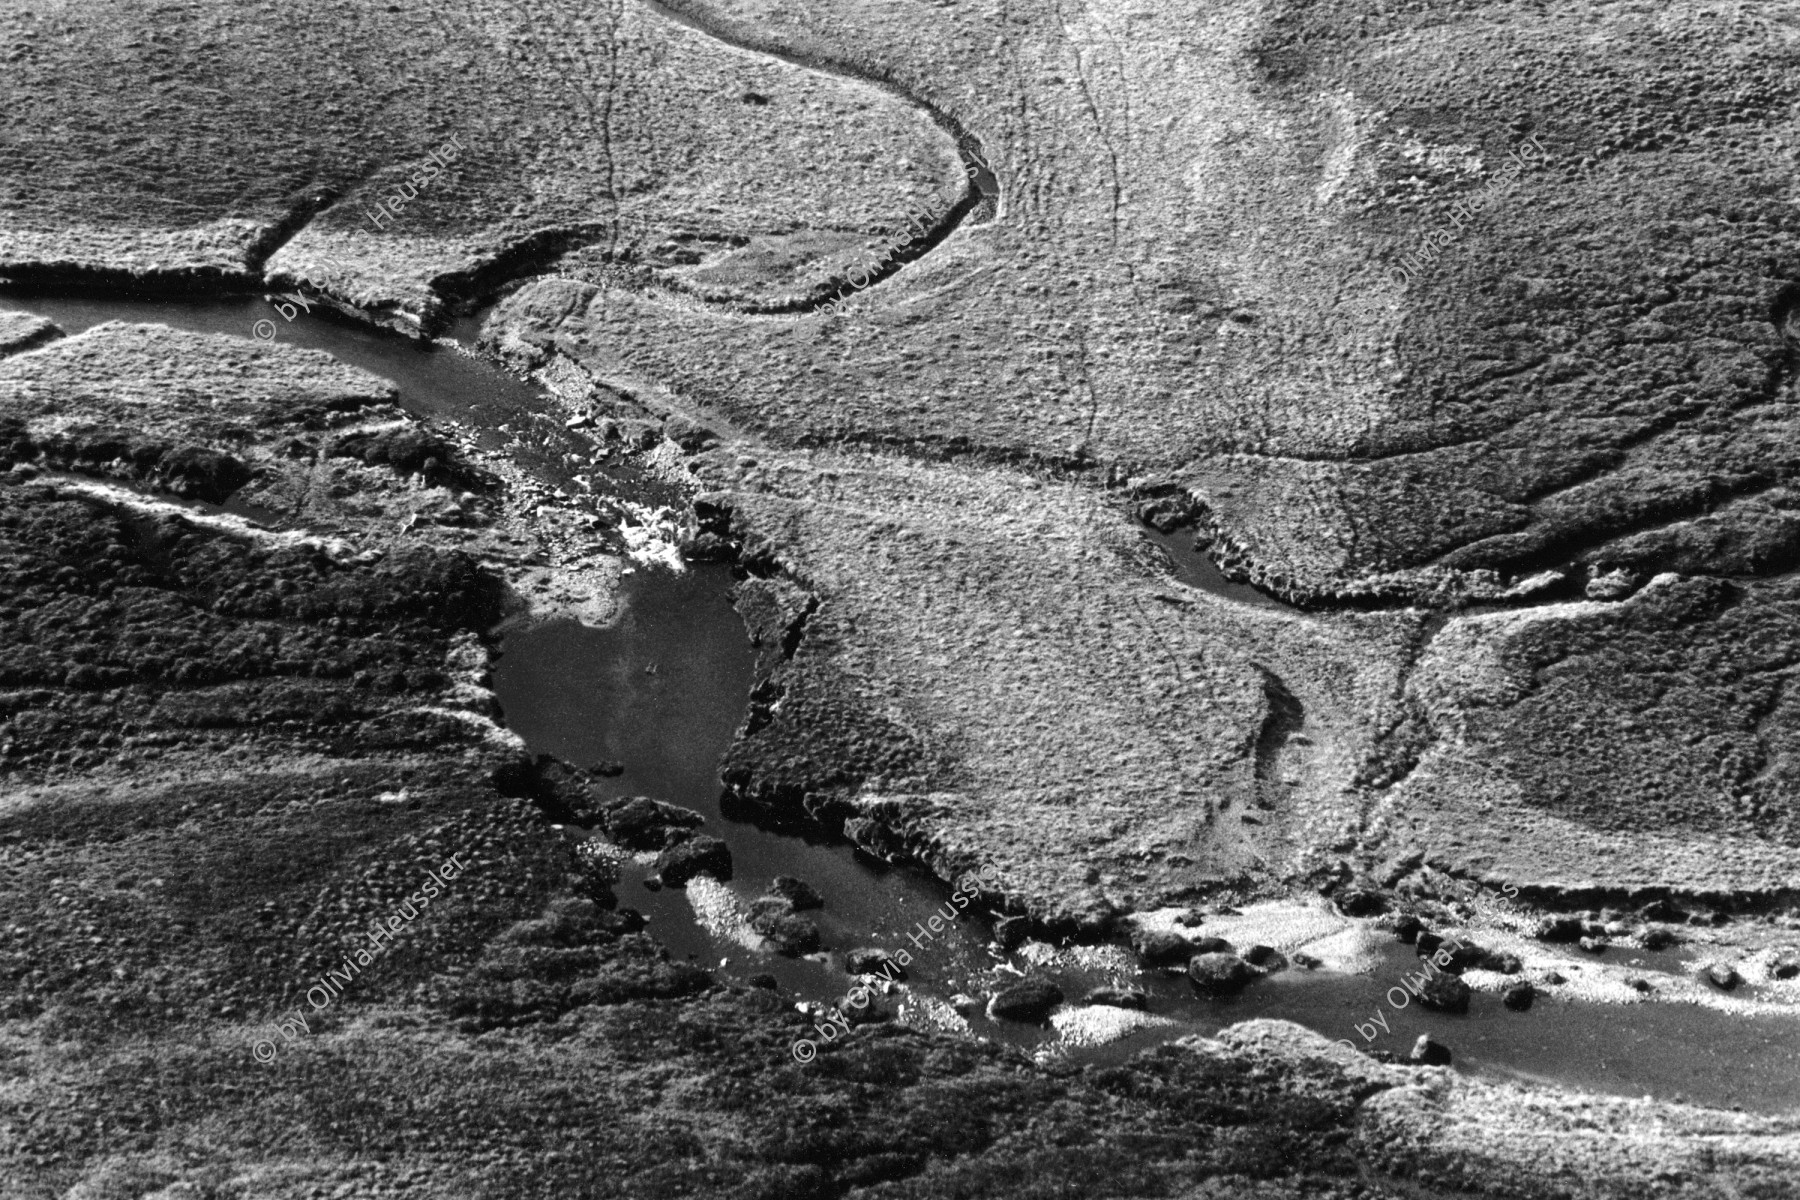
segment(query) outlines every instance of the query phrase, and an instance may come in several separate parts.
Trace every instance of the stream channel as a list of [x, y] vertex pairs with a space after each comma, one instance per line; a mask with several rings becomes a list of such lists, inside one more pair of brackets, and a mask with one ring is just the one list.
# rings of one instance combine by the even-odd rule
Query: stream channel
[[[649, 866], [628, 867], [618, 886], [619, 902], [645, 913], [649, 930], [672, 953], [737, 980], [770, 973], [786, 998], [835, 1003], [849, 988], [842, 955], [860, 945], [914, 953], [908, 982], [921, 998], [899, 1000], [900, 1016], [951, 1012], [944, 1001], [958, 992], [978, 996], [1029, 966], [1020, 953], [999, 951], [974, 909], [920, 952], [906, 936], [950, 898], [950, 888], [922, 871], [880, 863], [821, 831], [780, 827], [734, 808], [718, 780], [718, 762], [746, 714], [754, 654], [730, 600], [730, 568], [696, 563], [682, 572], [643, 567], [625, 579], [622, 615], [606, 629], [558, 619], [512, 630], [503, 639], [494, 679], [507, 724], [532, 748], [582, 767], [618, 761], [624, 773], [600, 782], [602, 795], [647, 795], [703, 813], [705, 831], [728, 841], [735, 865], [729, 888], [740, 906], [765, 893], [775, 874], [798, 876], [824, 895], [825, 908], [805, 914], [819, 926], [825, 952], [796, 960], [753, 948], [712, 920], [700, 920], [684, 889], [646, 887]], [[1393, 943], [1373, 974], [1290, 968], [1260, 980], [1231, 1001], [1200, 999], [1182, 978], [1107, 964], [1082, 968], [1065, 955], [1045, 970], [1074, 1003], [1091, 986], [1126, 983], [1146, 989], [1151, 1013], [1169, 1021], [1102, 1046], [1071, 1049], [1072, 1061], [1114, 1062], [1151, 1044], [1257, 1017], [1292, 1019], [1332, 1038], [1355, 1038], [1354, 1026], [1380, 1011], [1391, 1026], [1372, 1045], [1402, 1053], [1424, 1032], [1452, 1048], [1457, 1069], [1473, 1075], [1759, 1111], [1800, 1110], [1800, 1016], [1731, 1014], [1699, 1005], [1653, 1002], [1611, 1006], [1541, 997], [1527, 1013], [1511, 1012], [1490, 992], [1476, 992], [1467, 1016], [1392, 1007], [1381, 997], [1418, 966], [1411, 947]], [[321, 310], [280, 326], [281, 343], [316, 348], [394, 382], [403, 406], [421, 419], [462, 423], [489, 448], [508, 449], [526, 470], [557, 476], [555, 446], [510, 437], [551, 406], [539, 388], [445, 341], [427, 344], [333, 316]], [[0, 307], [46, 315], [71, 336], [109, 319], [245, 338], [273, 310], [259, 297], [174, 298], [0, 293]], [[1201, 553], [1162, 535], [1181, 581], [1237, 603], [1276, 604], [1248, 587], [1226, 581]], [[1056, 1030], [988, 1020], [978, 1011], [968, 1018], [973, 1034], [1041, 1051], [1059, 1040]], [[1618, 960], [1651, 971], [1683, 971], [1680, 953], [1617, 949]], [[620, 488], [647, 486], [627, 468], [611, 476]], [[462, 322], [451, 335], [472, 344], [473, 322]]]

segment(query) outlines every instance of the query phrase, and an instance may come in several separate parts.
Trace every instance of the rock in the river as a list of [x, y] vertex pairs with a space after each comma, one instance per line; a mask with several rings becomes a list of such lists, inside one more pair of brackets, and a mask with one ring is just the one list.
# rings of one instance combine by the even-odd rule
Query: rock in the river
[[720, 839], [705, 835], [695, 835], [664, 850], [656, 860], [656, 871], [663, 882], [671, 886], [682, 886], [697, 874], [708, 873], [723, 882], [732, 878], [732, 859], [728, 845]]
[[1775, 980], [1788, 980], [1800, 975], [1800, 951], [1790, 948], [1779, 951], [1772, 960], [1769, 973]]
[[824, 904], [823, 898], [813, 887], [796, 877], [783, 875], [774, 878], [771, 887], [771, 893], [787, 900], [795, 911], [800, 911], [823, 908]]
[[900, 980], [906, 978], [905, 969], [886, 951], [878, 948], [860, 947], [849, 951], [846, 956], [846, 971], [853, 975], [881, 975], [889, 979]]
[[989, 1001], [986, 1014], [992, 1019], [1032, 1023], [1043, 1023], [1054, 1008], [1063, 1001], [1064, 995], [1056, 985], [1048, 981], [1028, 979], [996, 991]]
[[793, 906], [784, 896], [766, 895], [750, 902], [750, 926], [771, 943], [778, 953], [792, 957], [810, 953], [820, 949], [820, 931], [809, 921], [795, 915]]
[[1535, 1000], [1536, 988], [1528, 981], [1520, 981], [1507, 987], [1502, 995], [1502, 1003], [1510, 1010], [1523, 1012], [1529, 1010]]
[[1193, 954], [1228, 953], [1235, 953], [1235, 947], [1226, 939], [1215, 936], [1204, 936], [1192, 940]]
[[1145, 1009], [1147, 1005], [1147, 995], [1143, 990], [1135, 988], [1103, 986], [1092, 989], [1083, 998], [1083, 1004], [1139, 1010]]
[[792, 913], [784, 904], [781, 909], [770, 909], [752, 916], [751, 927], [775, 946], [777, 952], [786, 956], [794, 957], [815, 952], [820, 948], [820, 932], [813, 923]]
[[1257, 944], [1247, 948], [1242, 955], [1245, 961], [1265, 974], [1280, 971], [1288, 965], [1288, 959], [1274, 948], [1266, 945]]
[[1652, 928], [1645, 931], [1641, 937], [1641, 943], [1644, 949], [1651, 951], [1657, 951], [1679, 944], [1680, 939], [1674, 932], [1665, 928]]
[[1373, 889], [1359, 888], [1350, 888], [1339, 892], [1334, 898], [1335, 904], [1344, 915], [1355, 918], [1372, 917], [1385, 913], [1388, 909], [1388, 899], [1382, 892]]
[[1561, 915], [1549, 919], [1540, 926], [1536, 935], [1539, 940], [1554, 943], [1574, 943], [1584, 936], [1587, 924], [1580, 917], [1571, 915]]
[[1134, 932], [1131, 941], [1132, 947], [1144, 965], [1156, 967], [1185, 964], [1197, 951], [1193, 942], [1183, 935], [1168, 930], [1141, 930]]
[[1456, 975], [1434, 973], [1409, 988], [1425, 1008], [1452, 1013], [1467, 1013], [1471, 992], [1469, 985]]
[[1478, 944], [1471, 941], [1453, 939], [1427, 931], [1420, 931], [1416, 941], [1417, 952], [1421, 958], [1429, 957], [1436, 959], [1441, 953], [1444, 957], [1438, 966], [1456, 975], [1472, 968], [1500, 969], [1487, 964], [1500, 958]]
[[1451, 1064], [1453, 1056], [1449, 1048], [1433, 1040], [1427, 1035], [1420, 1035], [1408, 1055], [1408, 1061], [1416, 1065], [1433, 1066], [1446, 1066]]
[[1523, 965], [1518, 956], [1510, 953], [1485, 951], [1479, 965], [1481, 969], [1508, 975], [1514, 975], [1520, 972]]
[[1204, 995], [1219, 996], [1234, 994], [1258, 977], [1258, 972], [1236, 954], [1225, 952], [1209, 952], [1195, 955], [1189, 963], [1188, 972], [1190, 980], [1195, 988]]
[[704, 816], [692, 810], [642, 796], [631, 796], [612, 801], [604, 807], [601, 817], [602, 824], [609, 836], [621, 845], [634, 850], [658, 850], [668, 845], [671, 833], [682, 833], [703, 824]]
[[1712, 963], [1705, 969], [1704, 976], [1712, 984], [1722, 990], [1727, 991], [1733, 990], [1742, 982], [1742, 978], [1735, 968], [1725, 963]]

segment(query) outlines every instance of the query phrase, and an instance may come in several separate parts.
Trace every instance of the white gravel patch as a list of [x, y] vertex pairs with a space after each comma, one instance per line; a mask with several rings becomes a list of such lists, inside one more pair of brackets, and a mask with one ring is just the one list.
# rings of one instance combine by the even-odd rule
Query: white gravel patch
[[1391, 932], [1358, 922], [1325, 937], [1306, 943], [1302, 951], [1319, 960], [1322, 968], [1348, 974], [1368, 974], [1377, 971], [1383, 964], [1379, 948], [1393, 942], [1394, 938]]
[[937, 997], [908, 989], [899, 1002], [896, 1021], [910, 1027], [973, 1037], [973, 1030], [968, 1021], [946, 1001]]
[[685, 891], [699, 924], [716, 939], [733, 942], [755, 952], [768, 949], [769, 943], [751, 927], [748, 910], [730, 889], [709, 875], [697, 875], [686, 884]]
[[1174, 1026], [1177, 1022], [1141, 1011], [1104, 1005], [1061, 1007], [1050, 1016], [1051, 1024], [1058, 1032], [1062, 1041], [1072, 1047], [1093, 1047], [1118, 1040], [1139, 1029]]
[[1289, 955], [1301, 951], [1321, 960], [1323, 965], [1333, 970], [1362, 973], [1375, 969], [1378, 961], [1369, 948], [1392, 939], [1392, 934], [1344, 916], [1323, 900], [1295, 899], [1255, 903], [1234, 914], [1207, 914], [1201, 926], [1183, 926], [1177, 918], [1191, 911], [1185, 908], [1168, 908], [1140, 914], [1134, 919], [1141, 929], [1171, 931], [1190, 938], [1213, 936], [1224, 938], [1240, 949], [1257, 944], [1268, 945]]

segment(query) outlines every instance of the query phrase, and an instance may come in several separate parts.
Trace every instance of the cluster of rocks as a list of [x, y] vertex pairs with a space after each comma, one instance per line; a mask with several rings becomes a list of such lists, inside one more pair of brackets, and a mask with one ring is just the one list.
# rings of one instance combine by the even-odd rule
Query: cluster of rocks
[[1711, 927], [1724, 922], [1723, 913], [1685, 910], [1666, 900], [1658, 900], [1643, 906], [1633, 913], [1610, 908], [1555, 915], [1544, 919], [1535, 933], [1539, 940], [1559, 944], [1575, 944], [1589, 953], [1600, 954], [1616, 942], [1631, 940], [1645, 950], [1657, 951], [1679, 944], [1683, 939], [1668, 926], [1679, 924]]
[[825, 901], [814, 888], [795, 877], [776, 876], [766, 894], [751, 902], [751, 924], [753, 929], [772, 944], [778, 953], [792, 957], [813, 953], [820, 949], [821, 941], [819, 930], [813, 922], [797, 914], [803, 911], [822, 908]]
[[605, 833], [619, 845], [634, 851], [659, 851], [655, 864], [656, 877], [663, 885], [680, 887], [703, 872], [723, 882], [732, 879], [733, 867], [729, 846], [721, 839], [696, 832], [705, 817], [695, 811], [644, 796], [628, 796], [607, 802], [601, 806], [597, 821]]
[[1171, 930], [1140, 930], [1133, 934], [1132, 946], [1142, 963], [1149, 967], [1184, 970], [1196, 990], [1203, 995], [1218, 997], [1233, 995], [1257, 979], [1283, 969], [1289, 965], [1288, 959], [1274, 948], [1264, 945], [1252, 945], [1239, 952], [1228, 940], [1214, 936], [1191, 937]]

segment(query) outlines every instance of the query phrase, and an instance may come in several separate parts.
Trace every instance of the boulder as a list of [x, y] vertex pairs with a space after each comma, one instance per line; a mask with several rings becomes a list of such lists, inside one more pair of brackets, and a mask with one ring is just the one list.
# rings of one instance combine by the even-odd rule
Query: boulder
[[1604, 938], [1588, 936], [1583, 936], [1578, 941], [1579, 947], [1585, 952], [1596, 955], [1604, 954], [1609, 944]]
[[723, 882], [732, 877], [732, 859], [728, 845], [720, 839], [704, 835], [696, 835], [663, 850], [656, 861], [655, 868], [660, 880], [671, 886], [683, 886], [696, 875], [706, 873]]
[[611, 801], [603, 807], [600, 820], [608, 835], [619, 844], [633, 850], [656, 850], [669, 846], [672, 833], [683, 833], [704, 823], [703, 815], [689, 809], [641, 796], [632, 796]]
[[1413, 914], [1406, 914], [1397, 918], [1394, 923], [1394, 931], [1397, 940], [1405, 944], [1415, 944], [1418, 937], [1425, 927], [1421, 919]]
[[1447, 973], [1433, 973], [1417, 984], [1409, 983], [1409, 990], [1415, 995], [1422, 1006], [1433, 1010], [1459, 1014], [1468, 1012], [1471, 989], [1459, 976]]
[[1742, 981], [1741, 975], [1731, 965], [1723, 963], [1712, 963], [1703, 972], [1705, 978], [1715, 986], [1724, 991], [1734, 990]]
[[1522, 962], [1515, 954], [1493, 951], [1485, 951], [1478, 966], [1482, 969], [1508, 975], [1518, 974], [1522, 968]]
[[1271, 973], [1284, 969], [1288, 964], [1287, 958], [1274, 948], [1259, 944], [1247, 948], [1242, 955], [1244, 960], [1264, 973]]
[[1228, 940], [1215, 936], [1205, 936], [1192, 940], [1193, 951], [1195, 955], [1214, 953], [1235, 953], [1235, 948]]
[[801, 911], [824, 908], [824, 901], [821, 895], [812, 887], [798, 878], [784, 875], [773, 878], [771, 886], [771, 893], [787, 900], [794, 910]]
[[1380, 915], [1388, 911], [1388, 899], [1382, 892], [1366, 888], [1351, 888], [1339, 891], [1333, 899], [1340, 912], [1349, 917], [1362, 918]]
[[1522, 1012], [1529, 1010], [1536, 997], [1536, 988], [1528, 981], [1519, 981], [1507, 987], [1502, 995], [1502, 1003], [1509, 1010]]
[[1201, 994], [1211, 996], [1225, 996], [1237, 993], [1259, 976], [1258, 972], [1236, 954], [1225, 952], [1208, 952], [1195, 955], [1189, 962], [1188, 972], [1191, 983]]
[[1133, 933], [1131, 940], [1132, 948], [1144, 965], [1155, 967], [1183, 965], [1197, 953], [1194, 943], [1181, 934], [1165, 930], [1140, 930]]
[[1681, 940], [1674, 932], [1665, 928], [1650, 928], [1643, 933], [1640, 940], [1644, 950], [1655, 951], [1666, 949], [1678, 944]]
[[987, 1014], [991, 1019], [1040, 1024], [1047, 1020], [1050, 1013], [1065, 998], [1057, 985], [1045, 980], [1028, 979], [998, 990], [990, 999], [987, 1006]]
[[771, 908], [752, 916], [751, 925], [756, 932], [772, 943], [777, 952], [785, 956], [794, 957], [815, 952], [820, 948], [820, 935], [816, 926], [806, 919], [793, 915], [783, 902], [780, 910]]
[[905, 969], [886, 951], [878, 948], [862, 947], [850, 950], [846, 956], [846, 971], [853, 975], [879, 975], [889, 979], [897, 980], [906, 979]]
[[1494, 955], [1482, 946], [1471, 941], [1457, 939], [1434, 933], [1422, 931], [1419, 935], [1416, 943], [1418, 955], [1422, 958], [1428, 957], [1438, 961], [1439, 968], [1459, 975], [1472, 968], [1484, 968]]
[[1415, 1065], [1430, 1066], [1447, 1066], [1451, 1064], [1453, 1056], [1449, 1048], [1433, 1040], [1427, 1035], [1420, 1035], [1409, 1053], [1407, 1061]]
[[1554, 943], [1574, 943], [1586, 934], [1586, 922], [1577, 916], [1564, 915], [1551, 918], [1541, 925], [1536, 934], [1538, 940]]
[[1147, 995], [1142, 989], [1104, 986], [1092, 989], [1083, 998], [1083, 1003], [1092, 1006], [1105, 1006], [1125, 1009], [1142, 1010], [1147, 1007]]
[[1800, 950], [1788, 948], [1777, 952], [1770, 965], [1770, 976], [1777, 980], [1788, 980], [1800, 975]]

